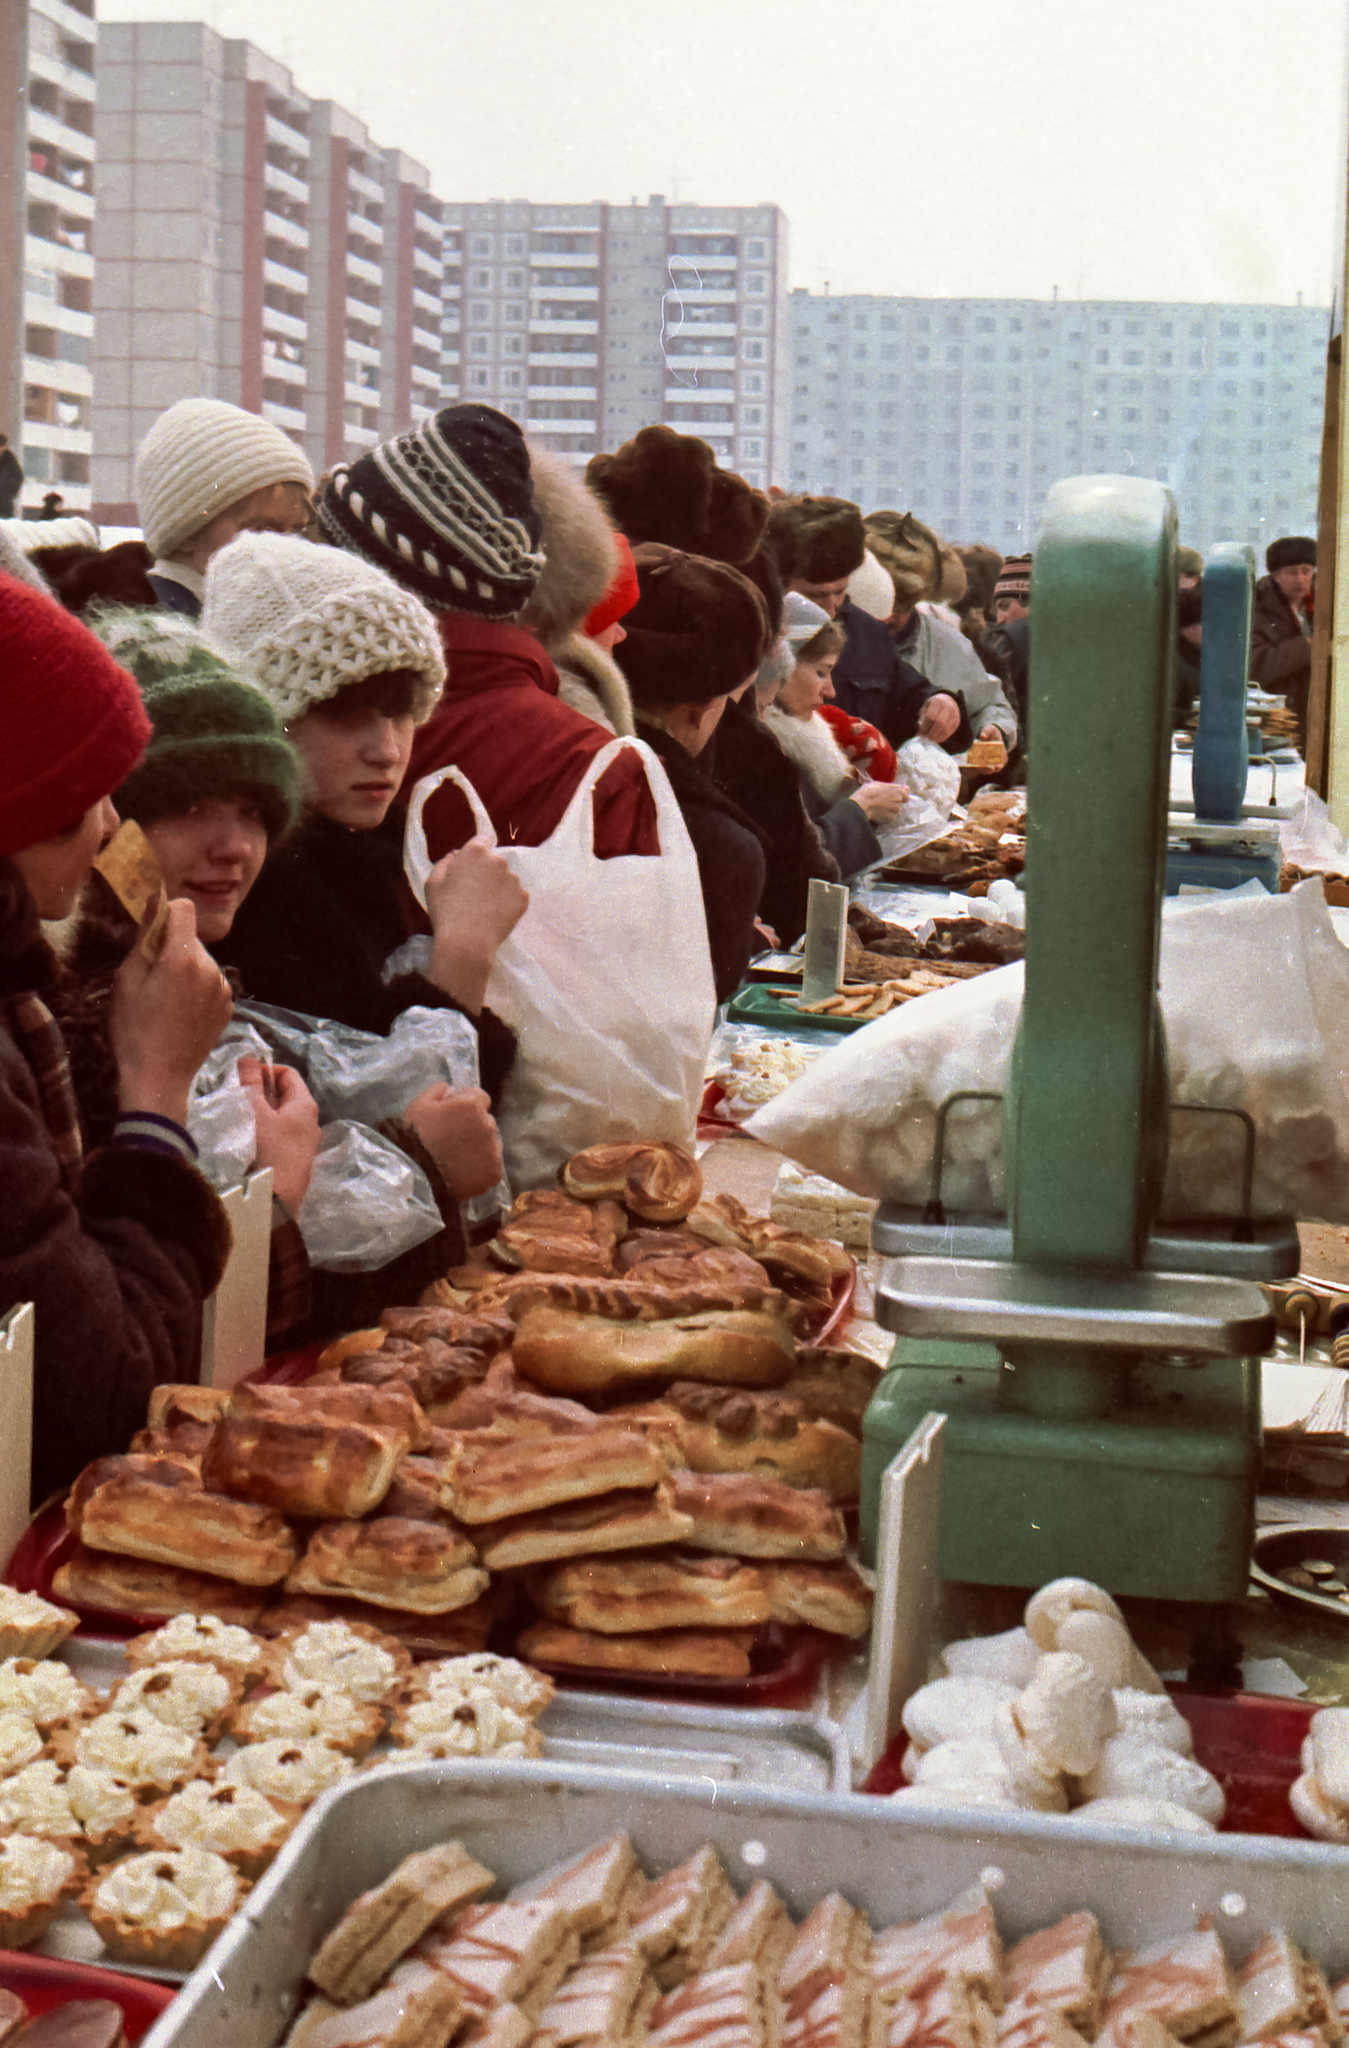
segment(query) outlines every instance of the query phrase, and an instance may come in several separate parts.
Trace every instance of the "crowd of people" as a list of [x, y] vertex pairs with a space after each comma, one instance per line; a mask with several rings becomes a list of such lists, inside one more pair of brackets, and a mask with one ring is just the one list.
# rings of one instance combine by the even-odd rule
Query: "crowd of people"
[[[770, 497], [721, 467], [706, 442], [654, 425], [580, 473], [487, 406], [456, 405], [316, 481], [300, 449], [270, 422], [215, 399], [172, 405], [141, 444], [135, 479], [143, 541], [0, 551], [0, 1314], [21, 1300], [37, 1307], [33, 1494], [40, 1500], [95, 1456], [127, 1447], [155, 1382], [196, 1377], [201, 1312], [230, 1248], [210, 1127], [193, 1109], [199, 1076], [249, 1018], [236, 1081], [252, 1112], [251, 1164], [274, 1175], [269, 1333], [296, 1343], [359, 1325], [464, 1258], [464, 1204], [546, 1176], [578, 1138], [687, 1136], [715, 1015], [760, 947], [801, 937], [811, 878], [846, 879], [873, 864], [908, 799], [905, 751], [917, 740], [1008, 784], [1026, 775], [1031, 558], [948, 544], [915, 516], [824, 496]], [[458, 1044], [471, 1078], [427, 1080], [416, 1063], [368, 1131], [425, 1189], [431, 1220], [411, 1242], [353, 1271], [310, 1258], [305, 1216], [334, 1120], [303, 1079], [305, 1039], [396, 1044], [411, 1029]], [[1315, 546], [1279, 541], [1256, 601], [1261, 680], [1296, 688]], [[94, 864], [126, 819], [140, 826], [159, 865], [168, 917], [138, 924]]]

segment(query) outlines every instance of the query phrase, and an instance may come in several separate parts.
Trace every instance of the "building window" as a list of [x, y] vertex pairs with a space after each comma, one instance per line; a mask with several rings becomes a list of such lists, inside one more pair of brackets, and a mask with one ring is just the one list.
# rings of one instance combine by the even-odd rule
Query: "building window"
[[518, 369], [507, 369], [502, 372], [501, 380], [503, 387], [511, 389], [521, 388], [523, 381], [523, 371]]
[[742, 460], [762, 460], [764, 455], [764, 448], [762, 438], [741, 439], [739, 452]]
[[764, 407], [755, 405], [743, 407], [742, 414], [742, 423], [748, 427], [762, 427], [764, 423]]
[[761, 340], [747, 340], [742, 343], [741, 354], [743, 360], [749, 362], [763, 362], [766, 358], [766, 344]]
[[472, 335], [469, 340], [469, 353], [476, 356], [487, 356], [490, 352], [490, 342], [488, 337], [484, 335]]
[[493, 251], [492, 238], [488, 235], [474, 235], [470, 241], [469, 253], [473, 256], [491, 257]]
[[767, 289], [767, 279], [763, 273], [751, 272], [745, 279], [744, 289], [747, 294], [753, 296], [761, 296], [765, 294]]
[[523, 303], [507, 303], [504, 309], [504, 319], [508, 322], [514, 324], [524, 323], [525, 315], [525, 309]]
[[746, 394], [762, 394], [765, 387], [765, 380], [763, 374], [755, 372], [745, 375], [742, 380], [742, 388]]
[[469, 371], [468, 380], [470, 388], [482, 390], [489, 386], [489, 374], [486, 369], [474, 368]]
[[524, 270], [507, 270], [504, 281], [506, 289], [517, 291], [525, 289], [526, 281], [526, 275]]
[[748, 328], [762, 328], [766, 323], [766, 310], [761, 307], [750, 307], [745, 310], [742, 323]]
[[767, 260], [768, 254], [768, 243], [762, 239], [750, 239], [746, 245], [746, 254], [749, 261], [754, 262], [762, 262]]
[[508, 335], [503, 342], [503, 354], [508, 355], [519, 355], [525, 352], [525, 338], [520, 335]]
[[525, 239], [523, 235], [517, 234], [509, 234], [505, 237], [504, 246], [504, 252], [507, 258], [522, 257], [525, 253]]
[[481, 302], [474, 302], [469, 306], [468, 317], [471, 323], [482, 325], [491, 324], [491, 308], [489, 304]]
[[490, 271], [482, 268], [471, 269], [469, 276], [469, 287], [476, 290], [490, 290], [492, 286], [492, 275]]

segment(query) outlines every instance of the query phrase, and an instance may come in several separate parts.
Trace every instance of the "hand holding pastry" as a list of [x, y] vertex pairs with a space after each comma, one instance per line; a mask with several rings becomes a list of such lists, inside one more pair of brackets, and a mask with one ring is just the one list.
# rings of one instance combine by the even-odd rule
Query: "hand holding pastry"
[[300, 1075], [286, 1066], [270, 1066], [249, 1057], [238, 1061], [238, 1078], [253, 1102], [256, 1124], [255, 1170], [271, 1167], [274, 1193], [293, 1217], [298, 1212], [307, 1192], [320, 1142], [318, 1107]]
[[160, 956], [151, 964], [138, 946], [127, 955], [114, 981], [110, 1021], [111, 1040], [118, 1069], [121, 1110], [151, 1112], [184, 1124], [191, 1081], [232, 1015], [233, 998], [224, 975], [197, 939], [194, 905], [184, 898], [169, 903], [166, 939]]
[[405, 1121], [429, 1151], [457, 1202], [488, 1191], [501, 1179], [503, 1164], [499, 1135], [491, 1114], [489, 1097], [481, 1089], [453, 1089], [444, 1083], [436, 1083], [416, 1097], [402, 1113]]
[[1001, 761], [994, 765], [990, 763], [990, 772], [998, 773], [1006, 764], [1008, 756], [1006, 737], [996, 725], [989, 724], [980, 730], [978, 737], [980, 742], [989, 745], [997, 745], [1001, 750]]
[[495, 954], [523, 915], [530, 899], [506, 860], [480, 836], [440, 859], [426, 880], [426, 903], [434, 934], [429, 978], [472, 1013], [481, 1009]]

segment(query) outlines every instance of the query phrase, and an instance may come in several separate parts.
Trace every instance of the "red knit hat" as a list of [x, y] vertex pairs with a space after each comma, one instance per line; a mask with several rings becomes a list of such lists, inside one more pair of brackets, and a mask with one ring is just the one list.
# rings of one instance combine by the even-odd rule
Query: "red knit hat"
[[583, 621], [583, 632], [593, 639], [628, 613], [638, 602], [640, 587], [630, 544], [622, 533], [614, 532], [613, 539], [618, 559], [617, 570], [604, 595]]
[[50, 598], [5, 575], [0, 575], [0, 857], [21, 851], [61, 832], [117, 787], [139, 760], [150, 738], [151, 726], [134, 682], [90, 632]]

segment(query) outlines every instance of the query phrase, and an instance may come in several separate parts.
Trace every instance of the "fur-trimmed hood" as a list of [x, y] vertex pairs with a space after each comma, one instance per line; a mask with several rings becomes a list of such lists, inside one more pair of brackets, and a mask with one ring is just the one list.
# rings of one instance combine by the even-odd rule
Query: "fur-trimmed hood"
[[530, 443], [529, 453], [534, 507], [541, 520], [545, 565], [518, 622], [528, 628], [554, 657], [604, 595], [620, 569], [613, 524], [601, 501], [579, 471], [559, 456]]
[[761, 714], [762, 721], [817, 794], [831, 804], [851, 794], [860, 784], [857, 772], [847, 758], [825, 720], [816, 712], [804, 720], [771, 705]]
[[636, 730], [632, 702], [626, 678], [610, 655], [586, 634], [573, 633], [554, 653], [561, 700], [619, 736], [633, 736]]

